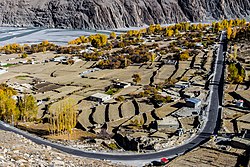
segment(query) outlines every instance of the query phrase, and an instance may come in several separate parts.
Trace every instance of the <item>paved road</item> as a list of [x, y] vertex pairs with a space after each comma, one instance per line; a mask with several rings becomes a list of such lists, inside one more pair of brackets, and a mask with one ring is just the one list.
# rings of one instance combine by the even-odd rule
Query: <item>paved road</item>
[[22, 135], [27, 138], [38, 144], [42, 144], [47, 145], [70, 154], [90, 158], [105, 159], [109, 160], [124, 161], [133, 161], [138, 160], [147, 162], [153, 159], [158, 159], [162, 157], [173, 157], [184, 153], [189, 151], [203, 143], [207, 141], [209, 137], [217, 132], [218, 128], [218, 124], [220, 124], [218, 117], [220, 111], [219, 107], [221, 103], [222, 96], [221, 92], [223, 91], [223, 83], [224, 77], [223, 79], [224, 71], [223, 67], [224, 61], [224, 57], [223, 53], [224, 47], [224, 43], [221, 42], [225, 39], [225, 32], [223, 32], [220, 39], [221, 40], [218, 51], [218, 55], [215, 62], [215, 68], [214, 77], [211, 84], [210, 89], [210, 100], [208, 108], [208, 120], [205, 126], [198, 135], [187, 143], [183, 145], [166, 150], [154, 153], [142, 154], [117, 154], [102, 153], [88, 152], [81, 150], [61, 145], [47, 141], [23, 131], [20, 130], [3, 123], [4, 122], [0, 122], [0, 129], [13, 132]]

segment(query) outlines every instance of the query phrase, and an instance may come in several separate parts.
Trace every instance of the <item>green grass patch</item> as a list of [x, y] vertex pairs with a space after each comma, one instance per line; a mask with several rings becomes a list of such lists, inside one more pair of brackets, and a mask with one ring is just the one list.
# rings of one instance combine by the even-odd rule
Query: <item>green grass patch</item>
[[108, 148], [112, 149], [110, 150], [116, 150], [120, 148], [116, 145], [118, 144], [113, 143], [109, 143], [111, 144], [108, 144]]
[[2, 66], [4, 67], [9, 67], [16, 66], [16, 64], [8, 64], [6, 65]]
[[110, 88], [110, 89], [105, 92], [105, 93], [109, 95], [113, 95], [119, 91], [121, 89], [115, 88]]

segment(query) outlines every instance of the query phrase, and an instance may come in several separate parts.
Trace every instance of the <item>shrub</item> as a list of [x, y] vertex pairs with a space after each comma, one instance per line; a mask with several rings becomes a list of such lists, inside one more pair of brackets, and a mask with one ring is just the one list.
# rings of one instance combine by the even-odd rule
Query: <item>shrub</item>
[[125, 98], [123, 96], [119, 96], [115, 99], [120, 102], [126, 101], [125, 100]]
[[21, 56], [21, 58], [27, 58], [28, 56], [28, 54], [27, 53], [23, 53]]

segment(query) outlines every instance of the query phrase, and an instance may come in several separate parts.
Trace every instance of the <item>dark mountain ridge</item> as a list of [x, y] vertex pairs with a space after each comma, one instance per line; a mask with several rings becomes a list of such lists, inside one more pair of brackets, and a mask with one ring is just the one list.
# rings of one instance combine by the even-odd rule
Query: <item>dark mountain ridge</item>
[[108, 29], [135, 26], [141, 26], [145, 24], [149, 24], [158, 23], [162, 24], [180, 22], [184, 21], [199, 22], [203, 21], [236, 18], [247, 18], [250, 14], [250, 0], [0, 0], [0, 26], [34, 26], [56, 28], [66, 28], [89, 29]]

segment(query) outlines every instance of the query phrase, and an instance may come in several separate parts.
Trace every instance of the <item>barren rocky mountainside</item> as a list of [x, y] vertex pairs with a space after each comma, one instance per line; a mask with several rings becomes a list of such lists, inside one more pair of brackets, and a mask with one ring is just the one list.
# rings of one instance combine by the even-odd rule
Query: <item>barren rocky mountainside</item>
[[250, 0], [0, 0], [0, 26], [37, 26], [63, 28], [95, 29], [118, 28], [132, 26], [140, 26], [144, 24], [161, 23], [161, 24], [185, 21], [202, 21], [218, 19], [235, 18], [239, 17], [240, 18], [248, 16], [250, 13]]
[[84, 158], [74, 156], [61, 152], [50, 147], [42, 145], [38, 145], [25, 138], [22, 136], [9, 132], [0, 130], [0, 134], [1, 138], [0, 143], [0, 167], [15, 167], [28, 166], [37, 167], [52, 166], [57, 167], [61, 166], [66, 167], [127, 167], [122, 164], [112, 164], [111, 162]]

